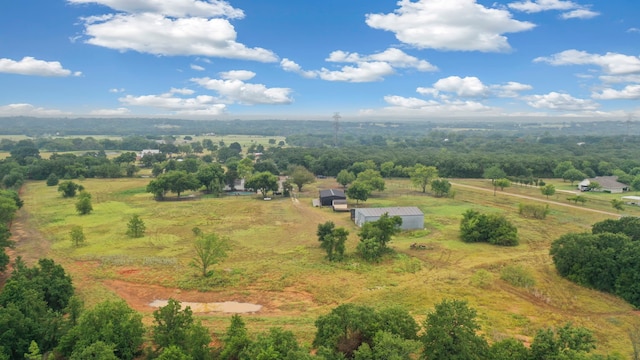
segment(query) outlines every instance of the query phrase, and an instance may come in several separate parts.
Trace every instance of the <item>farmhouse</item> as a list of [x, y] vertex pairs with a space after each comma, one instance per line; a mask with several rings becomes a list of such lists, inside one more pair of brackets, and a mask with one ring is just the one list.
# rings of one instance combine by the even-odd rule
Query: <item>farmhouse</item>
[[334, 200], [346, 200], [346, 197], [344, 191], [340, 189], [329, 189], [325, 190], [320, 190], [319, 192], [320, 206], [332, 206]]
[[157, 149], [144, 149], [139, 153], [138, 154], [138, 158], [140, 159], [146, 155], [150, 155], [159, 154], [161, 150]]
[[629, 186], [625, 184], [621, 183], [617, 181], [618, 176], [602, 176], [583, 180], [578, 185], [578, 189], [581, 191], [589, 191], [589, 185], [594, 182], [600, 185], [600, 188], [596, 189], [592, 189], [592, 191], [596, 191], [612, 193], [621, 193], [629, 190]]
[[354, 220], [357, 226], [363, 227], [364, 223], [378, 220], [382, 215], [386, 213], [390, 216], [400, 216], [402, 219], [401, 229], [405, 230], [420, 229], [424, 229], [424, 214], [418, 207], [387, 207], [385, 208], [359, 208], [355, 209]]

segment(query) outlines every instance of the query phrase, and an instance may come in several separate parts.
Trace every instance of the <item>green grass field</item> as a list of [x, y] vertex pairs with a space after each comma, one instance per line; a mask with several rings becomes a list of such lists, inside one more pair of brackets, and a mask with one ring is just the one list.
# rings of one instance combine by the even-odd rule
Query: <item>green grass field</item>
[[[324, 179], [307, 186], [293, 199], [280, 197], [266, 202], [259, 196], [233, 196], [185, 201], [156, 202], [145, 190], [149, 178], [130, 179], [83, 179], [82, 184], [93, 197], [94, 213], [84, 216], [76, 215], [73, 199], [63, 199], [53, 187], [47, 187], [44, 182], [28, 182], [21, 191], [25, 204], [18, 221], [38, 230], [18, 242], [16, 251], [32, 262], [39, 256], [53, 257], [72, 275], [76, 287], [88, 305], [119, 296], [124, 297], [150, 321], [152, 308], [145, 308], [145, 301], [170, 293], [179, 300], [188, 301], [188, 297], [250, 302], [265, 305], [262, 311], [244, 316], [252, 332], [278, 325], [294, 331], [303, 343], [309, 344], [313, 339], [315, 318], [342, 303], [351, 302], [380, 308], [392, 305], [403, 305], [420, 321], [443, 298], [465, 299], [477, 310], [484, 334], [491, 342], [511, 335], [529, 341], [538, 329], [568, 322], [591, 329], [597, 337], [599, 353], [619, 352], [627, 356], [633, 354], [628, 331], [640, 325], [640, 318], [631, 306], [615, 297], [577, 286], [557, 276], [548, 252], [550, 243], [564, 233], [589, 231], [592, 223], [617, 216], [615, 211], [606, 200], [610, 194], [587, 194], [589, 200], [584, 206], [568, 207], [563, 194], [550, 204], [551, 214], [544, 220], [524, 219], [518, 215], [518, 204], [545, 200], [538, 189], [514, 186], [493, 194], [493, 188], [486, 180], [451, 180], [457, 184], [475, 186], [471, 188], [454, 185], [454, 198], [437, 198], [419, 192], [406, 180], [387, 180], [387, 189], [359, 206], [418, 206], [425, 214], [425, 229], [402, 233], [390, 243], [397, 253], [378, 264], [367, 264], [354, 255], [358, 230], [347, 213], [334, 213], [329, 208], [312, 208], [311, 201], [322, 188], [339, 187], [333, 179]], [[520, 246], [508, 248], [463, 243], [457, 238], [461, 214], [468, 209], [502, 213], [518, 227]], [[214, 267], [215, 277], [202, 280], [189, 264], [193, 256], [193, 227], [228, 237], [232, 246], [229, 257]], [[347, 258], [339, 263], [327, 262], [316, 238], [317, 225], [329, 220], [348, 230]], [[535, 286], [528, 288], [515, 287], [500, 279], [501, 269], [514, 264], [520, 265], [535, 278]], [[147, 227], [145, 238], [132, 239], [125, 235], [127, 221], [134, 214], [140, 215]], [[214, 334], [220, 334], [228, 325], [229, 314], [209, 313], [201, 317]], [[68, 235], [73, 225], [82, 225], [87, 241], [82, 247], [73, 247]], [[416, 242], [428, 245], [427, 250], [412, 250], [409, 245]], [[640, 209], [627, 207], [623, 213], [638, 216]], [[478, 272], [489, 276], [478, 284]], [[532, 197], [536, 199], [522, 199], [508, 194]], [[614, 213], [608, 214], [594, 212], [589, 209]]]

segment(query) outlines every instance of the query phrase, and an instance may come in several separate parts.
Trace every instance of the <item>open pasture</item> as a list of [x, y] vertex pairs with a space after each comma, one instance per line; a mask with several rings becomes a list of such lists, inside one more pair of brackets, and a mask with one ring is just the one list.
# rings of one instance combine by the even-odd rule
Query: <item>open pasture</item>
[[[191, 200], [156, 202], [145, 190], [149, 178], [128, 179], [86, 179], [81, 183], [93, 197], [94, 213], [83, 216], [77, 215], [73, 199], [63, 199], [54, 187], [47, 187], [44, 182], [28, 182], [21, 191], [25, 204], [16, 223], [16, 253], [31, 262], [40, 257], [51, 257], [64, 266], [88, 306], [109, 298], [121, 297], [151, 321], [152, 301], [173, 297], [178, 300], [199, 302], [236, 301], [263, 305], [261, 311], [244, 316], [250, 330], [260, 331], [276, 325], [293, 330], [304, 343], [310, 343], [315, 332], [314, 319], [341, 303], [352, 302], [380, 308], [393, 305], [405, 306], [419, 321], [443, 298], [465, 299], [477, 310], [482, 328], [488, 339], [499, 340], [508, 335], [530, 340], [538, 329], [568, 322], [591, 329], [597, 337], [599, 354], [615, 351], [628, 355], [633, 351], [627, 333], [640, 325], [640, 318], [631, 306], [615, 297], [577, 286], [558, 276], [548, 254], [549, 244], [564, 233], [589, 231], [592, 223], [616, 216], [612, 207], [600, 212], [589, 211], [592, 202], [573, 207], [550, 203], [551, 212], [545, 220], [524, 219], [518, 215], [518, 203], [545, 200], [538, 189], [511, 187], [493, 196], [493, 188], [484, 181], [451, 181], [474, 187], [453, 186], [454, 198], [437, 198], [415, 190], [407, 179], [387, 180], [387, 191], [374, 195], [359, 206], [418, 206], [425, 214], [425, 229], [400, 233], [390, 244], [397, 253], [376, 264], [366, 263], [354, 254], [358, 239], [358, 229], [350, 219], [349, 213], [335, 213], [327, 208], [313, 208], [311, 202], [320, 189], [339, 187], [333, 179], [323, 179], [306, 187], [292, 198], [275, 197], [270, 201], [263, 201], [260, 196], [229, 196]], [[497, 247], [486, 244], [464, 244], [458, 238], [459, 221], [467, 209], [502, 213], [519, 228], [520, 245], [516, 247]], [[193, 256], [193, 227], [228, 237], [231, 244], [230, 256], [214, 267], [215, 275], [204, 280], [189, 264]], [[317, 224], [331, 221], [350, 232], [345, 261], [328, 263], [316, 237]], [[535, 285], [528, 288], [516, 287], [500, 279], [501, 270], [510, 265], [521, 265], [535, 280]], [[228, 325], [229, 314], [210, 312], [200, 316], [214, 334], [220, 334]], [[144, 238], [133, 239], [126, 236], [127, 221], [134, 214], [140, 215], [147, 227]], [[87, 238], [84, 246], [73, 247], [68, 235], [73, 225], [81, 225]], [[413, 243], [426, 244], [426, 249], [410, 249]], [[534, 198], [510, 197], [506, 193]], [[561, 197], [557, 203], [569, 203]]]

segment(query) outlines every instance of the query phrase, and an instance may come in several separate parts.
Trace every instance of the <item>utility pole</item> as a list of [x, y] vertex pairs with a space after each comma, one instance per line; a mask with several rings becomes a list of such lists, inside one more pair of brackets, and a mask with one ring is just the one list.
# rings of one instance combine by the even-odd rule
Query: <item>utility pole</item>
[[340, 125], [339, 122], [341, 118], [339, 112], [335, 112], [333, 116], [334, 122], [334, 147], [338, 147], [338, 134]]

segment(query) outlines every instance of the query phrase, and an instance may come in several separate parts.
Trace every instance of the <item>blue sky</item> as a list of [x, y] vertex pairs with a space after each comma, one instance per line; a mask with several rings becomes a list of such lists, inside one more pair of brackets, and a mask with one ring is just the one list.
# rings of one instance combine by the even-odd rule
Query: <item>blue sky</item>
[[171, 117], [189, 119], [330, 119], [338, 111], [344, 120], [439, 120], [453, 118], [475, 119], [479, 121], [537, 119], [599, 119], [623, 120], [640, 118], [640, 3], [636, 0], [524, 0], [502, 1], [462, 0], [333, 0], [311, 1], [275, 0], [22, 0], [0, 2], [0, 116], [81, 117]]

